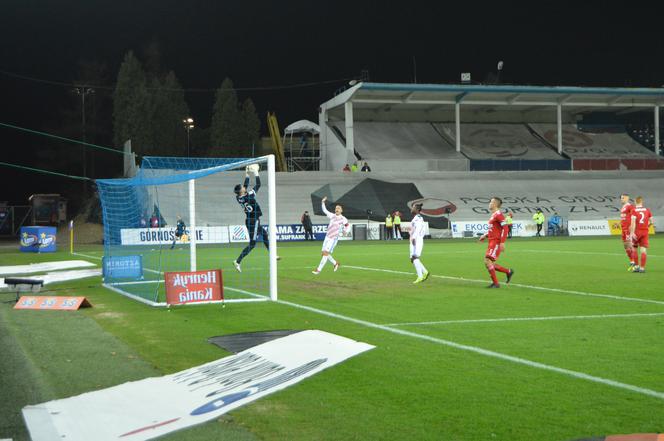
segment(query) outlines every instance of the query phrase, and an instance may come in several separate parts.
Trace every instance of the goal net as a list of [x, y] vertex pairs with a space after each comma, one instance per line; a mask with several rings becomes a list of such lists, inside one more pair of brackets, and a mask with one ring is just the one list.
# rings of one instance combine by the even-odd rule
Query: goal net
[[275, 169], [273, 155], [252, 159], [210, 158], [145, 157], [135, 178], [96, 180], [103, 212], [104, 238], [103, 276], [105, 286], [117, 292], [154, 306], [170, 304], [277, 300], [276, 269], [276, 230], [267, 226], [276, 224]]

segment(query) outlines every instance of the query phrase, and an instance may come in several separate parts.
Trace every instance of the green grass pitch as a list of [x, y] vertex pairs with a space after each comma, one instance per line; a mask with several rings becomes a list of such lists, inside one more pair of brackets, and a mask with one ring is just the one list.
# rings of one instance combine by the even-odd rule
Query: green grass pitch
[[[664, 237], [653, 236], [646, 274], [629, 273], [619, 237], [591, 239], [573, 238], [513, 239], [498, 262], [517, 271], [511, 285], [497, 290], [484, 289], [490, 282], [482, 261], [486, 245], [467, 240], [425, 241], [422, 261], [433, 276], [421, 285], [413, 285], [414, 270], [408, 259], [408, 242], [340, 242], [333, 255], [343, 265], [335, 274], [329, 264], [318, 277], [310, 273], [320, 260], [320, 242], [279, 244], [279, 302], [163, 308], [152, 308], [102, 288], [98, 278], [48, 285], [53, 294], [86, 295], [95, 307], [75, 312], [13, 311], [10, 304], [0, 306], [0, 438], [28, 439], [20, 415], [21, 406], [110, 386], [135, 379], [175, 372], [228, 355], [206, 341], [207, 337], [239, 332], [278, 329], [319, 329], [373, 344], [376, 348], [287, 389], [243, 407], [222, 418], [163, 438], [171, 440], [357, 440], [570, 440], [607, 434], [664, 432]], [[36, 255], [1, 248], [0, 265], [79, 258], [64, 252]], [[198, 258], [218, 262], [230, 273], [226, 283], [242, 283], [231, 277], [233, 255], [219, 259], [206, 249]], [[242, 265], [249, 268], [266, 257], [260, 244]], [[89, 256], [102, 256], [101, 247], [88, 247], [79, 251]], [[11, 294], [0, 294], [2, 300], [11, 300]]]

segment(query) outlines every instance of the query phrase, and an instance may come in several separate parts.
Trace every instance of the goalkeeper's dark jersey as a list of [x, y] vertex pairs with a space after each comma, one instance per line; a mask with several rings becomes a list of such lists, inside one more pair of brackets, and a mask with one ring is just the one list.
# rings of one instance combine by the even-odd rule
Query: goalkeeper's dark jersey
[[[260, 178], [256, 175], [255, 181], [255, 185], [252, 190], [248, 190], [246, 194], [242, 196], [236, 196], [238, 203], [242, 206], [247, 218], [258, 218], [263, 215], [259, 204], [256, 198], [256, 193], [260, 187]], [[247, 188], [249, 184], [249, 178], [246, 178], [244, 182], [244, 187]]]
[[178, 220], [177, 222], [176, 229], [176, 235], [179, 236], [183, 235], [185, 231], [186, 226], [184, 222], [182, 220]]

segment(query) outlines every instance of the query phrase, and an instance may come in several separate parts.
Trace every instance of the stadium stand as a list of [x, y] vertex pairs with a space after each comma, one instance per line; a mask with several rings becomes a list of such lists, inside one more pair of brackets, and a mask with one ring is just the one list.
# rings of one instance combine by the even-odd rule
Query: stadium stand
[[[560, 156], [552, 147], [542, 140], [524, 124], [494, 124], [469, 123], [461, 125], [461, 139], [462, 153], [470, 159], [470, 171], [508, 170], [569, 170], [571, 165], [569, 160]], [[453, 145], [456, 140], [454, 124], [450, 123], [434, 124], [441, 134]]]
[[[635, 125], [631, 124], [627, 126], [627, 132], [634, 140], [638, 142], [645, 147], [654, 152], [655, 150], [655, 130], [653, 125]], [[660, 152], [663, 154], [662, 148], [664, 147], [664, 142], [660, 141]], [[664, 138], [664, 131], [660, 130], [660, 140]]]
[[[622, 169], [635, 170], [664, 169], [664, 161], [660, 160], [653, 152], [637, 142], [625, 131], [617, 132], [613, 130], [596, 132], [582, 131], [575, 125], [566, 123], [563, 127], [563, 153], [572, 159], [572, 169], [577, 170], [618, 170]], [[529, 124], [531, 128], [545, 140], [553, 145], [557, 144], [557, 129], [555, 124]]]
[[[468, 159], [463, 155], [456, 152], [454, 146], [444, 139], [431, 123], [383, 122], [374, 122], [356, 121], [354, 125], [355, 137], [355, 151], [359, 159], [370, 161], [373, 170], [400, 170], [421, 171], [468, 170]], [[336, 134], [343, 131], [343, 122], [334, 122]]]
[[[642, 145], [633, 140], [626, 132], [617, 133], [605, 132], [593, 133], [579, 130], [576, 125], [567, 124], [563, 126], [563, 152], [572, 159], [581, 158], [589, 159], [604, 158], [653, 158], [653, 153]], [[554, 146], [557, 142], [556, 124], [530, 124], [533, 130]]]
[[[412, 171], [461, 170], [583, 170], [664, 169], [664, 162], [654, 154], [650, 145], [658, 135], [641, 131], [633, 134], [625, 130], [625, 122], [653, 121], [659, 114], [664, 91], [658, 88], [627, 88], [458, 84], [418, 84], [355, 82], [318, 107], [321, 132], [321, 170], [340, 170], [347, 163], [366, 158], [370, 160], [375, 170], [396, 171], [406, 168]], [[557, 134], [560, 128], [565, 133], [559, 141]]]

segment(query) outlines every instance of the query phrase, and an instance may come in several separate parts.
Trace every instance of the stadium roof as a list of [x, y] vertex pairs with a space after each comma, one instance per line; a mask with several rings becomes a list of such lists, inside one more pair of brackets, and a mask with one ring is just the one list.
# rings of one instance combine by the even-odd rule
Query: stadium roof
[[357, 84], [329, 100], [325, 105], [328, 110], [350, 101], [355, 109], [375, 109], [388, 105], [393, 110], [432, 110], [439, 106], [447, 106], [456, 104], [494, 107], [507, 106], [504, 110], [514, 110], [535, 109], [545, 106], [556, 106], [560, 105], [573, 112], [582, 108], [595, 108], [607, 111], [624, 111], [625, 107], [637, 111], [664, 105], [664, 88], [619, 88], [595, 87], [492, 85], [370, 83], [366, 82]]

